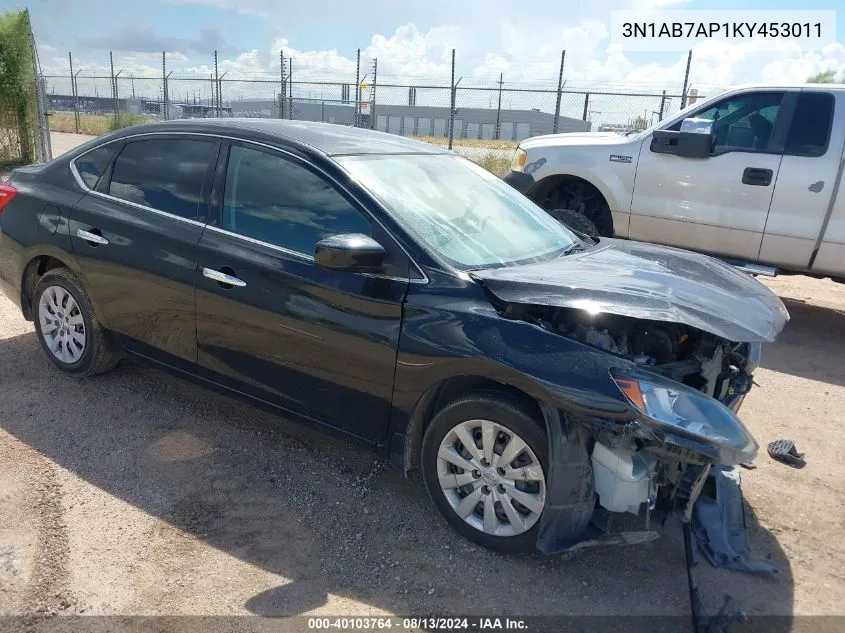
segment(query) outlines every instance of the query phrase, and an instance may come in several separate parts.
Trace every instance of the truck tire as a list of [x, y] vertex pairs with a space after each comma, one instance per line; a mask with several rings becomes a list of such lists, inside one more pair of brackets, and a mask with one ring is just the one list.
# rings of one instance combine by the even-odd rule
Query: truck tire
[[596, 240], [600, 238], [600, 233], [595, 224], [587, 217], [578, 211], [571, 209], [554, 209], [547, 212], [561, 223], [574, 231], [587, 235]]
[[608, 237], [614, 237], [613, 222], [609, 206], [600, 191], [590, 183], [582, 180], [569, 180], [552, 190], [542, 206], [554, 215], [553, 211], [561, 209], [577, 211], [588, 219], [596, 228], [599, 236]]

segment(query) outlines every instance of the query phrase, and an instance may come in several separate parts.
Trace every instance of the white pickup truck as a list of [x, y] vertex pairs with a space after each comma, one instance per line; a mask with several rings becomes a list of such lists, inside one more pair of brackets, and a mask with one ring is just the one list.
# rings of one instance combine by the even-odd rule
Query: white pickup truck
[[778, 269], [845, 279], [845, 191], [840, 189], [845, 161], [845, 85], [810, 84], [790, 87], [746, 86], [733, 89], [695, 104], [651, 128], [626, 136], [613, 133], [581, 133], [540, 136], [521, 141], [505, 180], [562, 220], [576, 210], [588, 218], [587, 227], [604, 236], [613, 236], [676, 246], [713, 254], [755, 273], [775, 274]]

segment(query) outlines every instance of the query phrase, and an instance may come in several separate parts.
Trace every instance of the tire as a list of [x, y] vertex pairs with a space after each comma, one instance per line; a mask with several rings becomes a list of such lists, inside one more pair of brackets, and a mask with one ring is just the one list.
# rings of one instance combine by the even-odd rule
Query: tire
[[570, 209], [556, 209], [548, 211], [554, 218], [572, 230], [586, 235], [596, 240], [600, 239], [600, 234], [594, 223], [584, 215], [578, 211]]
[[[421, 465], [424, 482], [434, 504], [449, 523], [461, 534], [475, 543], [502, 553], [519, 553], [536, 551], [536, 543], [547, 492], [546, 478], [548, 471], [548, 440], [542, 421], [536, 419], [514, 400], [504, 395], [490, 392], [468, 395], [451, 403], [437, 413], [426, 430], [422, 446]], [[494, 439], [493, 451], [495, 455], [486, 464], [477, 457], [485, 454], [480, 432], [483, 427], [493, 430], [486, 436]], [[469, 439], [471, 430], [475, 426], [475, 449], [472, 453], [465, 448], [459, 436]], [[507, 471], [499, 460], [509, 450], [514, 454]], [[521, 481], [513, 477], [515, 473], [532, 477], [534, 481]], [[521, 439], [526, 448], [519, 448], [520, 444], [511, 445], [515, 437]], [[450, 461], [446, 460], [442, 449], [447, 450]], [[467, 468], [458, 468], [457, 463], [464, 464]], [[441, 476], [448, 484], [441, 485]]]
[[89, 376], [111, 370], [119, 360], [115, 347], [99, 324], [88, 296], [78, 279], [67, 268], [56, 268], [45, 273], [38, 281], [35, 287], [32, 308], [37, 336], [48, 358], [63, 371], [80, 376]]
[[569, 180], [551, 191], [542, 206], [553, 215], [560, 210], [573, 210], [590, 220], [597, 230], [600, 237], [613, 237], [614, 233], [612, 216], [608, 204], [600, 192], [588, 182], [579, 180]]

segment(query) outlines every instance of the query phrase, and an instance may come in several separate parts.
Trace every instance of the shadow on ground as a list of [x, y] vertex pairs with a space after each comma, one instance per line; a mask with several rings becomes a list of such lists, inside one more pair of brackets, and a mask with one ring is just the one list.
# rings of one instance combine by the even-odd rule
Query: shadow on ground
[[[123, 365], [110, 374], [81, 380], [61, 374], [47, 361], [32, 332], [0, 341], [0, 424], [5, 430], [82, 479], [230, 555], [281, 576], [278, 587], [257, 594], [244, 605], [250, 612], [266, 615], [293, 615], [319, 608], [331, 593], [399, 614], [560, 615], [673, 615], [681, 630], [687, 629], [689, 608], [682, 543], [678, 526], [667, 526], [666, 537], [646, 545], [589, 550], [570, 557], [502, 556], [476, 547], [455, 534], [437, 514], [419, 483], [379, 464], [374, 456], [265, 412], [146, 367]], [[775, 580], [710, 569], [703, 574], [702, 592], [706, 610], [717, 611], [726, 590], [745, 603], [750, 614], [790, 615], [793, 603], [793, 581], [789, 564], [774, 537], [758, 527], [751, 514], [751, 541], [755, 556], [768, 556], [782, 567]], [[789, 630], [789, 617], [777, 620], [769, 630]]]
[[766, 345], [763, 352], [762, 366], [771, 370], [813, 380], [841, 386], [845, 386], [845, 374], [842, 370], [842, 360], [845, 356], [845, 313], [839, 310], [818, 306], [794, 299], [781, 297], [792, 317], [774, 344]]

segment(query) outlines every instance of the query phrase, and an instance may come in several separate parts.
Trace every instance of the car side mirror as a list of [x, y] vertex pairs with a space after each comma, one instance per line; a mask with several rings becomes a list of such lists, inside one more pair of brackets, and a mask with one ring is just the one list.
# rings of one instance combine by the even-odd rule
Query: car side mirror
[[339, 234], [322, 239], [315, 245], [314, 256], [317, 265], [328, 270], [351, 272], [378, 272], [382, 267], [386, 254], [385, 249], [376, 241], [370, 237], [363, 234]]
[[653, 133], [650, 148], [652, 152], [674, 154], [680, 156], [694, 158], [708, 158], [712, 153], [714, 144], [713, 121], [704, 119], [689, 118], [683, 120], [679, 131], [667, 130], [657, 130]]

